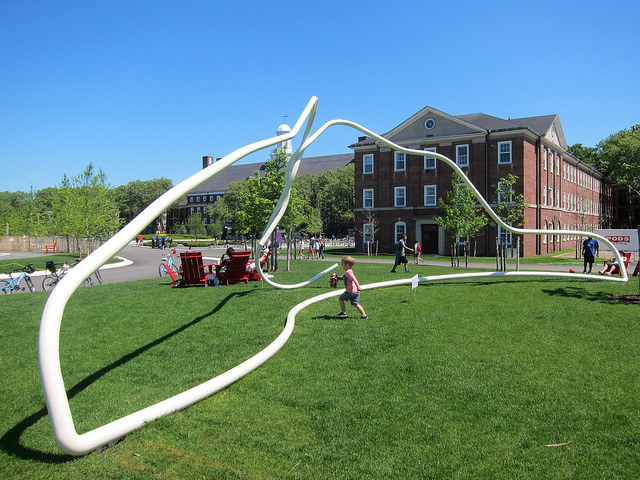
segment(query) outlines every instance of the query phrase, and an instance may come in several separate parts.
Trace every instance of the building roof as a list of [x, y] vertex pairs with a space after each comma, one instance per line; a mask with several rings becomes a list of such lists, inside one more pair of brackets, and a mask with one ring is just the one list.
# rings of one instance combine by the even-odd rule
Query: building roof
[[[189, 195], [198, 194], [220, 194], [224, 193], [231, 182], [252, 177], [256, 171], [263, 173], [265, 169], [265, 163], [252, 163], [250, 164], [242, 164], [230, 166], [220, 172], [191, 191], [190, 190]], [[354, 161], [354, 154], [351, 153], [321, 156], [307, 157], [302, 158], [298, 175], [307, 173], [316, 174], [331, 170], [335, 171], [345, 166]]]
[[[509, 130], [527, 129], [565, 149], [567, 146], [558, 116], [554, 114], [548, 115], [504, 119], [482, 113], [469, 114], [453, 116], [428, 106], [423, 109], [388, 132], [382, 135], [392, 141], [412, 140], [425, 138], [422, 125], [426, 118], [432, 117], [437, 119], [436, 125], [441, 124], [447, 126], [434, 129], [434, 137], [441, 135], [458, 135], [497, 132]], [[349, 148], [370, 146], [376, 143], [371, 137], [359, 137], [358, 141]]]

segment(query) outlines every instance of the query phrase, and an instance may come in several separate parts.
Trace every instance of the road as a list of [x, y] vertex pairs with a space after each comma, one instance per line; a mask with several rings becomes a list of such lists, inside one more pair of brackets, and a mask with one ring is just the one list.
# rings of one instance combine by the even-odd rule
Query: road
[[[100, 272], [104, 283], [114, 283], [156, 278], [158, 277], [158, 268], [162, 257], [170, 251], [137, 246], [132, 242], [121, 250], [117, 255], [123, 259], [121, 262], [102, 266]], [[0, 252], [0, 263], [6, 263], [13, 258], [18, 259], [33, 257], [42, 257], [43, 253], [15, 252]], [[226, 247], [221, 246], [201, 249], [204, 258], [212, 263], [217, 262]], [[569, 268], [565, 265], [540, 265], [520, 264], [520, 270], [533, 270], [564, 271]], [[361, 262], [388, 264], [390, 268], [394, 261], [394, 256], [382, 256], [377, 258], [363, 259], [357, 259]], [[31, 275], [37, 291], [42, 291], [42, 282], [45, 272], [37, 272]], [[440, 260], [436, 261], [425, 257], [424, 265], [447, 266], [449, 262]], [[492, 268], [496, 264], [471, 262], [468, 267], [475, 268]], [[179, 245], [174, 260], [179, 261], [179, 251], [188, 251], [187, 247]], [[338, 257], [331, 257], [330, 248], [327, 252], [327, 261], [337, 262]], [[509, 259], [509, 270], [515, 270], [515, 265], [513, 259]], [[0, 282], [7, 278], [3, 271], [0, 275]], [[413, 265], [411, 256], [409, 259], [409, 268], [411, 271]], [[464, 265], [464, 258], [460, 264]], [[420, 273], [424, 273], [421, 267]]]

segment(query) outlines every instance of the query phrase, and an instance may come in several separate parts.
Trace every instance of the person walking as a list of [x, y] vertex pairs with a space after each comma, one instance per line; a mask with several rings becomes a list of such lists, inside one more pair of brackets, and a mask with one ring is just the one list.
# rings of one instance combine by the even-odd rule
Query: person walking
[[409, 272], [408, 267], [408, 261], [406, 257], [406, 250], [413, 252], [413, 249], [406, 246], [407, 236], [405, 232], [401, 237], [397, 244], [396, 256], [393, 268], [392, 267], [391, 273], [396, 273], [396, 267], [401, 264], [404, 264], [405, 272]]

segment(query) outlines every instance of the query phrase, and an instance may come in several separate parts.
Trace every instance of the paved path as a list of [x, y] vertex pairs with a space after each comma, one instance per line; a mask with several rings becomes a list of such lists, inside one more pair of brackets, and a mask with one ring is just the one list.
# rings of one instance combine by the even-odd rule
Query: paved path
[[[124, 282], [144, 279], [159, 278], [158, 269], [162, 256], [167, 254], [169, 250], [162, 250], [136, 246], [134, 242], [123, 248], [118, 254], [124, 260], [119, 263], [105, 265], [99, 269], [104, 283], [111, 283]], [[430, 260], [426, 256], [424, 262], [415, 267], [410, 257], [409, 270], [415, 269], [416, 273], [426, 273], [423, 266], [449, 266], [451, 262], [440, 260]], [[0, 252], [0, 262], [4, 263], [13, 258], [23, 258], [42, 257], [43, 253], [23, 252]], [[225, 250], [225, 246], [200, 249], [204, 258], [212, 263], [217, 262]], [[520, 270], [535, 270], [564, 271], [568, 269], [568, 265], [542, 265], [520, 264]], [[387, 264], [390, 271], [395, 259], [391, 256], [382, 256], [377, 258], [361, 259], [356, 260], [361, 262]], [[331, 249], [327, 249], [325, 260], [312, 259], [306, 261], [315, 262], [339, 262], [340, 257], [331, 255]], [[38, 292], [42, 290], [41, 282], [45, 272], [37, 272], [31, 276]], [[494, 269], [495, 263], [470, 262], [469, 268]], [[179, 261], [179, 252], [189, 250], [181, 245], [176, 247], [177, 253], [173, 258]], [[515, 260], [509, 259], [508, 268], [511, 272], [515, 270]], [[0, 280], [6, 277], [3, 271], [0, 275]], [[402, 273], [402, 267], [398, 267], [397, 271]], [[464, 258], [460, 264], [464, 267]]]

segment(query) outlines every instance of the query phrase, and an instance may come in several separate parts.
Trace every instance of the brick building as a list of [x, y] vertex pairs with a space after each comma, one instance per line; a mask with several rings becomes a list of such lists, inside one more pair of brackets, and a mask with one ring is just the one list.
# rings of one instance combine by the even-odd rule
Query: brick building
[[[436, 152], [446, 156], [458, 164], [491, 206], [495, 205], [497, 198], [496, 189], [499, 179], [511, 174], [518, 176], [515, 193], [522, 193], [529, 206], [525, 212], [526, 228], [580, 230], [592, 231], [609, 225], [610, 192], [602, 176], [596, 169], [570, 154], [558, 116], [550, 115], [505, 120], [482, 113], [454, 116], [430, 107], [426, 107], [382, 136], [403, 147]], [[357, 143], [350, 145], [355, 155], [355, 200], [356, 248], [365, 250], [365, 242], [377, 242], [380, 253], [393, 253], [398, 236], [406, 232], [410, 243], [420, 241], [425, 254], [449, 255], [450, 241], [434, 219], [439, 212], [437, 201], [451, 188], [452, 168], [437, 159], [397, 152], [369, 137], [360, 137]], [[521, 254], [528, 256], [547, 253], [573, 247], [580, 239], [572, 235], [528, 235], [522, 238]], [[498, 228], [487, 225], [472, 242], [478, 255], [495, 255]], [[508, 235], [506, 241], [515, 248], [516, 237]], [[377, 224], [377, 234], [372, 234], [372, 224]]]

